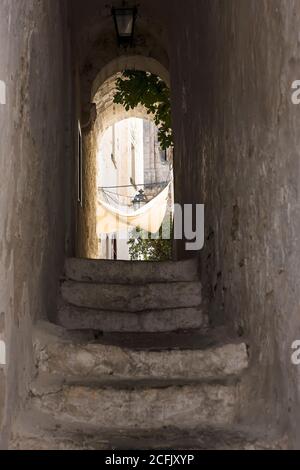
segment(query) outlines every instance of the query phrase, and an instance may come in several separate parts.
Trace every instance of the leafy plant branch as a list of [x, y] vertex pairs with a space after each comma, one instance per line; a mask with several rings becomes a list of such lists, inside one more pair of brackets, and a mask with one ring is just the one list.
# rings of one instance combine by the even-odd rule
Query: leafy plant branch
[[158, 139], [162, 150], [166, 150], [173, 146], [173, 136], [171, 124], [171, 99], [169, 87], [157, 76], [148, 72], [129, 70], [125, 70], [122, 75], [117, 79], [116, 86], [117, 89], [114, 98], [114, 103], [123, 105], [127, 111], [134, 109], [140, 105], [145, 107], [149, 115], [151, 114], [158, 129]]

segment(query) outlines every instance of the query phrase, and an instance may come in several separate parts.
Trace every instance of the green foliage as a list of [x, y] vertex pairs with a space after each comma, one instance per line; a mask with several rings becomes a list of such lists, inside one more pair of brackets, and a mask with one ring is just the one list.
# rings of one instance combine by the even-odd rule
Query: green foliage
[[146, 232], [139, 228], [137, 228], [135, 233], [133, 234], [128, 243], [129, 247], [129, 253], [132, 261], [166, 261], [171, 260], [172, 256], [172, 239], [165, 240], [162, 238], [161, 231], [158, 239], [152, 240], [150, 235]]
[[171, 125], [171, 105], [170, 90], [163, 80], [153, 74], [147, 72], [130, 70], [125, 70], [121, 77], [117, 79], [117, 90], [114, 99], [114, 103], [123, 105], [127, 111], [136, 107], [142, 104], [146, 109], [148, 114], [154, 115], [154, 121], [158, 129], [158, 139], [162, 150], [166, 150], [173, 145], [173, 137]]

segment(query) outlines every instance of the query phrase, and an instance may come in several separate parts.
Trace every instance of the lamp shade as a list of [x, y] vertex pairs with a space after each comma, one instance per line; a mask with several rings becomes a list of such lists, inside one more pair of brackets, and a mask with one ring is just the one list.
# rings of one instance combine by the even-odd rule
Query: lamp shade
[[120, 45], [132, 45], [134, 33], [136, 17], [137, 15], [137, 7], [131, 8], [112, 8], [112, 14], [114, 19], [118, 41]]

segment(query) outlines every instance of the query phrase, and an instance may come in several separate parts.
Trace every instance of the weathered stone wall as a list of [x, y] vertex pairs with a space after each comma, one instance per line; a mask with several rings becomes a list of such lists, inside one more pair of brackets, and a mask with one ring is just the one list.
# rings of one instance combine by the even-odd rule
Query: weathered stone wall
[[300, 337], [299, 305], [300, 289], [300, 207], [299, 202], [300, 176], [299, 172], [300, 152], [300, 108], [291, 104], [291, 82], [300, 77], [300, 45], [299, 40], [300, 0], [202, 0], [191, 0], [188, 8], [182, 8], [182, 1], [175, 2], [172, 17], [181, 19], [172, 25], [173, 49], [170, 54], [173, 97], [173, 112], [176, 143], [175, 166], [177, 201], [206, 203], [206, 245], [201, 254], [201, 273], [214, 322], [226, 321], [231, 324], [232, 329], [249, 337], [253, 376], [241, 413], [257, 424], [272, 424], [271, 429], [279, 431], [289, 429], [292, 442], [299, 447], [300, 389], [299, 368], [291, 364], [291, 342]]
[[68, 1], [52, 0], [0, 0], [0, 80], [6, 81], [6, 104], [0, 104], [0, 286], [0, 338], [6, 342], [6, 365], [0, 368], [0, 409], [1, 427], [0, 442], [4, 447], [11, 419], [22, 397], [26, 397], [26, 387], [31, 374], [31, 328], [36, 319], [53, 315], [55, 311], [59, 281], [64, 259], [65, 229], [65, 190], [66, 184], [65, 163], [70, 156], [66, 144], [69, 121], [69, 80], [70, 62], [67, 48], [68, 42], [67, 9]]

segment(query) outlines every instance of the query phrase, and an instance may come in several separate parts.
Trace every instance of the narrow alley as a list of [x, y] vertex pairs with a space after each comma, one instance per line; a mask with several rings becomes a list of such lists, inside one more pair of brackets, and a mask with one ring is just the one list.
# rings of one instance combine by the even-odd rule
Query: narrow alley
[[[155, 449], [236, 450], [270, 450], [300, 449], [300, 241], [300, 108], [294, 94], [300, 91], [300, 0], [110, 0], [0, 0], [0, 448], [4, 450], [136, 450]], [[179, 231], [177, 222], [187, 224], [186, 207], [195, 215], [205, 205], [204, 236], [203, 248], [190, 249], [192, 239], [185, 227]]]

